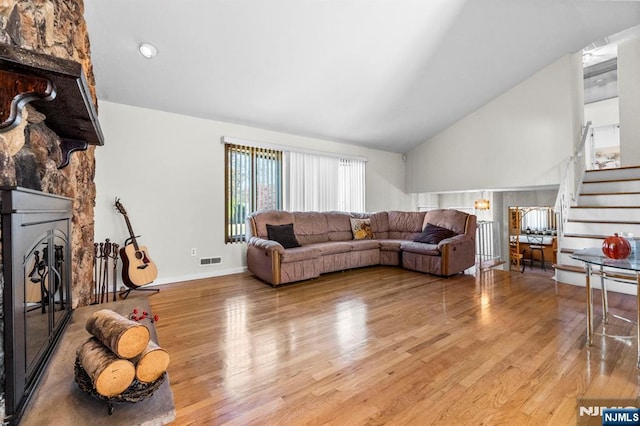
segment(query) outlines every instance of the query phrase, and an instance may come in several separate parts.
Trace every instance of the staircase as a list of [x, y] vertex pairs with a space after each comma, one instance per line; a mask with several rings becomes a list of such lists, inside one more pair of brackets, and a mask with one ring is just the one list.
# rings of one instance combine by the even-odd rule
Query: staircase
[[[604, 238], [615, 233], [630, 233], [640, 239], [640, 166], [614, 169], [594, 170], [586, 171], [576, 205], [569, 208], [563, 236], [559, 237], [557, 262], [555, 266], [557, 282], [585, 286], [584, 266], [582, 262], [574, 260], [570, 257], [574, 250], [591, 247], [601, 247]], [[607, 289], [629, 294], [636, 294], [636, 286], [618, 282], [607, 282]], [[599, 288], [600, 280], [596, 279], [592, 283], [595, 288]]]

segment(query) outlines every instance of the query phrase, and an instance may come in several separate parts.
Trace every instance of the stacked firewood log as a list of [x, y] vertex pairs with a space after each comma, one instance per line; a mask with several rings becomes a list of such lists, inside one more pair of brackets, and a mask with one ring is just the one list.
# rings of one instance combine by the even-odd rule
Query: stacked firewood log
[[142, 324], [127, 318], [111, 310], [105, 309], [93, 313], [86, 323], [86, 330], [93, 336], [80, 346], [77, 351], [77, 359], [91, 380], [94, 388], [97, 393], [106, 397], [111, 397], [121, 394], [136, 380], [143, 383], [150, 383], [161, 377], [167, 369], [170, 359], [166, 351], [150, 340], [150, 333], [148, 328]]

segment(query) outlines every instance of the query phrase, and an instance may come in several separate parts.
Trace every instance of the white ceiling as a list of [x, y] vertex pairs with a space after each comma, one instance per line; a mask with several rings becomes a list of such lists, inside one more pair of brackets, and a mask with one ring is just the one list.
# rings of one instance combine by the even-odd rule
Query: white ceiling
[[[403, 154], [567, 53], [575, 53], [592, 42], [640, 23], [640, 1], [536, 0], [84, 0], [99, 100], [114, 102], [359, 145]], [[138, 51], [139, 42], [150, 42], [159, 48], [157, 57], [145, 60]]]

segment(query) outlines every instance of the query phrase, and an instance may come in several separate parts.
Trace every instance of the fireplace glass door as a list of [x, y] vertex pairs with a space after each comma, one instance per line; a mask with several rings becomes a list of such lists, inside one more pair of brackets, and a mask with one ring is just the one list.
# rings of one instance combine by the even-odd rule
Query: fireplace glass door
[[6, 421], [13, 424], [18, 422], [71, 315], [71, 299], [70, 286], [71, 280], [70, 245], [72, 206], [72, 199], [21, 188], [0, 188], [0, 211], [2, 215], [2, 271], [4, 326], [4, 384]]
[[68, 243], [65, 235], [58, 230], [54, 229], [38, 237], [35, 244], [25, 255], [25, 261], [23, 265], [24, 292], [25, 296], [24, 305], [26, 345], [26, 377], [32, 376], [50, 342], [50, 336], [56, 332], [60, 325], [64, 315], [66, 301], [65, 294], [68, 290], [63, 283], [69, 282], [66, 278], [68, 273], [65, 260], [64, 250]]

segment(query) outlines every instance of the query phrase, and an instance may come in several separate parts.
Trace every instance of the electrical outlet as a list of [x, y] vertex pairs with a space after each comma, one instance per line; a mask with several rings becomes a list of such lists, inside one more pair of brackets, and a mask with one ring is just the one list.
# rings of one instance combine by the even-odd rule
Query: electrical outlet
[[196, 248], [191, 248], [191, 256], [195, 256], [197, 255], [197, 251]]

